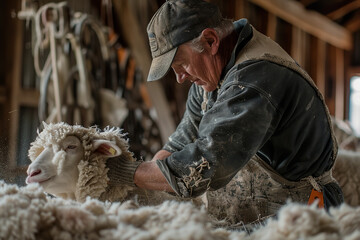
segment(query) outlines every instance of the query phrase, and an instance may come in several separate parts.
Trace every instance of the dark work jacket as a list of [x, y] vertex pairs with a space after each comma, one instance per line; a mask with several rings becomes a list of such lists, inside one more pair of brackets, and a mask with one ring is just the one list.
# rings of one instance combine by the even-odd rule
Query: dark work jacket
[[[203, 101], [203, 88], [193, 84], [189, 90], [185, 113], [175, 132], [171, 136], [163, 149], [173, 153], [163, 161], [157, 161], [158, 165], [171, 186], [181, 197], [195, 197], [207, 190], [214, 190], [226, 185], [237, 172], [256, 154], [282, 176], [291, 181], [297, 181], [308, 176], [317, 177], [332, 168], [336, 154], [336, 142], [332, 134], [327, 110], [317, 90], [297, 72], [278, 64], [264, 60], [250, 60], [234, 65], [236, 58], [252, 37], [253, 31], [247, 20], [243, 19], [234, 23], [235, 29], [239, 35], [238, 42], [227, 65], [223, 71], [222, 76], [218, 89], [209, 93], [205, 112], [202, 111], [201, 105]], [[184, 184], [184, 180], [193, 173], [192, 169], [200, 172], [200, 181]], [[200, 167], [204, 160], [209, 164], [205, 167]]]

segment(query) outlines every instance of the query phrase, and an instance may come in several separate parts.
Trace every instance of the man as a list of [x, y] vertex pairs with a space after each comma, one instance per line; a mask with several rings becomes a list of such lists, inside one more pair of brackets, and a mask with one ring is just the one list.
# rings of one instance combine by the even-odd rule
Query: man
[[[182, 197], [189, 198], [196, 197], [209, 190], [210, 204], [221, 203], [222, 193], [228, 191], [240, 208], [255, 209], [254, 211], [246, 210], [244, 214], [253, 215], [248, 221], [254, 220], [254, 216], [265, 216], [273, 214], [288, 199], [307, 203], [313, 190], [324, 200], [325, 207], [337, 205], [343, 201], [342, 192], [335, 180], [331, 177], [331, 171], [337, 152], [337, 146], [330, 124], [329, 114], [321, 95], [310, 78], [280, 46], [254, 29], [245, 18], [234, 22], [222, 18], [218, 8], [212, 4], [199, 0], [167, 0], [154, 15], [147, 28], [150, 46], [153, 58], [147, 81], [162, 79], [172, 67], [178, 82], [190, 81], [194, 83], [190, 88], [183, 118], [176, 130], [170, 137], [168, 143], [154, 156], [153, 161], [129, 164], [120, 161], [111, 163], [109, 175], [111, 184], [123, 183], [134, 184], [141, 188], [173, 192]], [[211, 195], [211, 191], [218, 189], [219, 193]]]

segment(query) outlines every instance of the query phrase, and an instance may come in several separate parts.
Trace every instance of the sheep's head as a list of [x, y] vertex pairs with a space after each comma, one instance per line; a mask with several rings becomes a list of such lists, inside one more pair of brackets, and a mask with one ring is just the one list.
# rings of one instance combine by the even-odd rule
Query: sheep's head
[[44, 130], [39, 133], [36, 139], [31, 145], [29, 152], [29, 157], [32, 162], [29, 166], [27, 172], [28, 176], [26, 180], [27, 184], [34, 182], [39, 183], [44, 189], [47, 192], [55, 195], [74, 198], [78, 200], [83, 200], [88, 196], [98, 198], [107, 186], [108, 177], [107, 179], [106, 159], [124, 154], [128, 157], [129, 160], [133, 160], [132, 155], [128, 150], [128, 145], [123, 136], [119, 128], [107, 128], [102, 132], [98, 129], [93, 127], [87, 128], [77, 125], [69, 125], [64, 123], [48, 124], [44, 124]]

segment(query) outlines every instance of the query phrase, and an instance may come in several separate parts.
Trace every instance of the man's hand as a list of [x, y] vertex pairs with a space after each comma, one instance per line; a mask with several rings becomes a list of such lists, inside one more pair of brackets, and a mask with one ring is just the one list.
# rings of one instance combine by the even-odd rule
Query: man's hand
[[174, 191], [168, 183], [165, 178], [163, 174], [159, 168], [156, 163], [157, 160], [162, 160], [171, 155], [171, 153], [165, 150], [161, 150], [156, 153], [151, 161], [145, 162], [139, 166], [139, 167], [136, 171], [134, 178], [135, 185], [141, 188], [153, 190], [157, 190], [170, 192], [174, 192]]

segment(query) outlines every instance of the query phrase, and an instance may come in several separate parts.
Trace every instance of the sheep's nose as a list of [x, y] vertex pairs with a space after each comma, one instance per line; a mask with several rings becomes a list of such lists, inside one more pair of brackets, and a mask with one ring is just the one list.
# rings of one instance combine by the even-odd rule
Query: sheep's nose
[[36, 170], [30, 172], [30, 174], [27, 174], [31, 177], [35, 176], [41, 173], [41, 170], [40, 169], [36, 169]]

